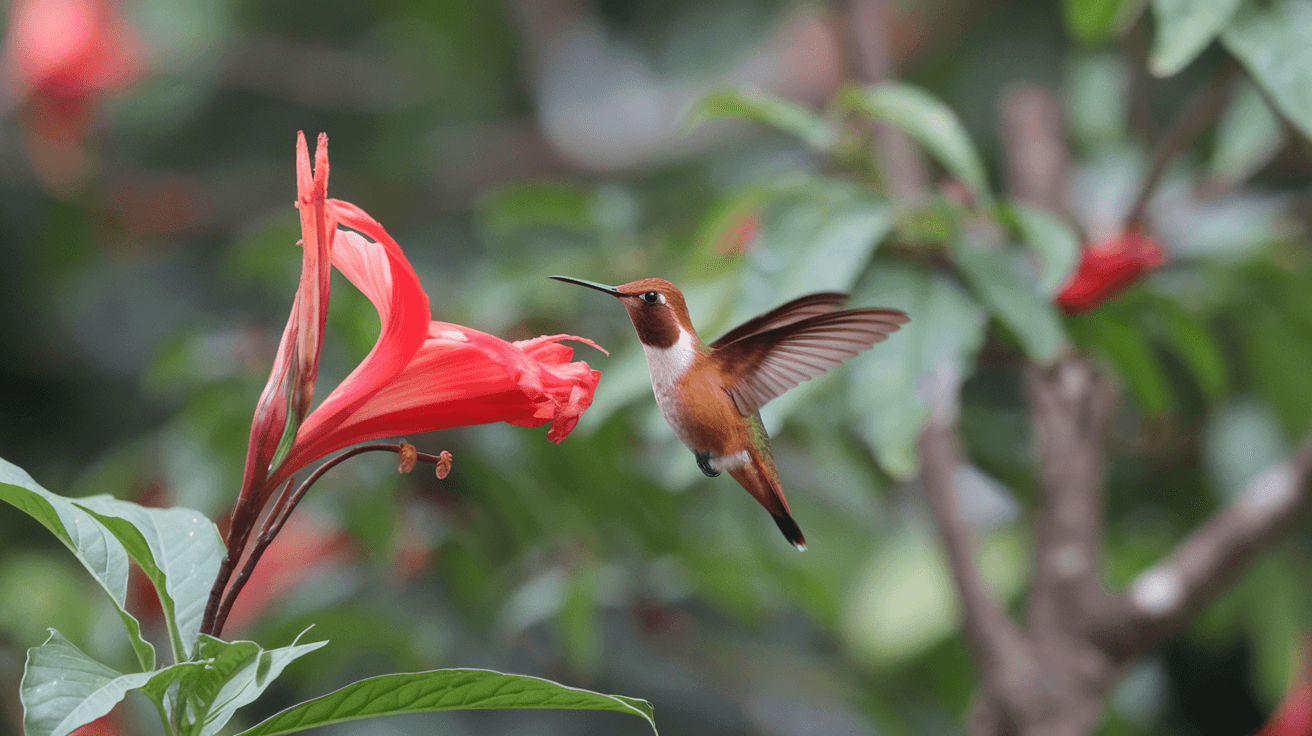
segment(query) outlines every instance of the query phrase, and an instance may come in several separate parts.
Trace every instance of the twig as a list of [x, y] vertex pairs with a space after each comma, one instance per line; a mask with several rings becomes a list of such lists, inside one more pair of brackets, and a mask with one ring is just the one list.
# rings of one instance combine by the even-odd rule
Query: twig
[[1189, 145], [1219, 114], [1238, 75], [1238, 65], [1232, 62], [1226, 64], [1207, 87], [1198, 92], [1172, 122], [1169, 128], [1156, 145], [1150, 169], [1126, 218], [1127, 228], [1143, 228], [1148, 203], [1170, 164], [1177, 154]]
[[1010, 700], [1011, 691], [1030, 689], [1038, 673], [1036, 664], [1023, 635], [989, 596], [985, 589], [977, 560], [972, 531], [961, 512], [957, 497], [954, 476], [960, 463], [960, 452], [953, 427], [941, 417], [932, 419], [920, 435], [921, 477], [924, 494], [937, 526], [962, 606], [963, 629], [985, 688], [996, 692], [1004, 702]]

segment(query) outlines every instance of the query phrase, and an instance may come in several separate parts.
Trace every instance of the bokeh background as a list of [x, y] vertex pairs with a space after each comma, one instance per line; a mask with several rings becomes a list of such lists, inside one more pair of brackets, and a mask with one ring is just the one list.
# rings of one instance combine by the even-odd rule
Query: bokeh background
[[[280, 647], [309, 625], [332, 644], [295, 664], [267, 697], [237, 715], [245, 723], [363, 676], [446, 666], [489, 667], [652, 700], [664, 735], [960, 734], [975, 678], [956, 623], [954, 593], [916, 485], [882, 465], [858, 367], [838, 370], [767, 413], [786, 490], [812, 550], [796, 554], [757, 505], [728, 478], [705, 479], [655, 411], [638, 343], [621, 308], [601, 295], [545, 279], [556, 272], [611, 283], [662, 275], [685, 287], [707, 338], [786, 297], [771, 285], [796, 273], [786, 254], [863, 253], [852, 276], [862, 306], [881, 305], [879, 272], [903, 268], [936, 233], [934, 221], [901, 222], [879, 251], [871, 211], [852, 206], [853, 188], [883, 186], [852, 163], [860, 138], [837, 155], [752, 121], [687, 122], [696, 101], [717, 90], [747, 87], [823, 110], [856, 72], [843, 6], [778, 0], [386, 0], [369, 3], [278, 0], [68, 1], [51, 12], [65, 42], [90, 28], [107, 56], [49, 89], [25, 87], [10, 65], [0, 116], [0, 455], [63, 495], [103, 494], [225, 515], [238, 488], [252, 409], [265, 380], [299, 275], [293, 149], [296, 131], [330, 134], [330, 194], [362, 206], [390, 230], [418, 269], [436, 317], [515, 339], [566, 331], [595, 339], [612, 353], [577, 352], [603, 375], [593, 408], [559, 447], [542, 430], [493, 425], [407, 438], [422, 450], [454, 453], [454, 471], [443, 481], [369, 455], [350, 461], [314, 488], [224, 632]], [[1105, 358], [1123, 388], [1109, 448], [1108, 579], [1123, 586], [1289, 447], [1312, 419], [1312, 272], [1308, 247], [1312, 161], [1306, 141], [1242, 78], [1221, 113], [1171, 169], [1149, 212], [1171, 260], [1127, 293], [1067, 325], [1078, 343]], [[1144, 175], [1153, 143], [1188, 100], [1231, 62], [1216, 44], [1178, 75], [1158, 80], [1146, 68], [1154, 23], [1145, 3], [1020, 0], [875, 2], [896, 74], [942, 98], [962, 119], [997, 183], [1004, 178], [998, 101], [1015, 82], [1041, 83], [1062, 101], [1071, 152], [1068, 207], [1089, 242], [1114, 235]], [[1305, 521], [1171, 644], [1126, 670], [1099, 734], [1250, 734], [1295, 680], [1312, 605], [1312, 527]], [[1018, 380], [1016, 339], [994, 323], [966, 381], [962, 434], [972, 462], [961, 483], [991, 585], [1018, 612], [1024, 608], [1034, 449]], [[8, 506], [0, 510], [0, 733], [19, 733], [22, 659], [52, 625], [93, 655], [113, 663], [130, 657], [110, 610], [72, 558], [36, 524]], [[323, 734], [644, 734], [644, 723], [615, 714], [510, 712], [421, 715], [321, 729]], [[346, 374], [374, 344], [377, 313], [336, 275], [318, 396]], [[145, 699], [117, 710], [123, 733], [156, 733]], [[961, 190], [935, 169], [930, 196], [951, 201]]]

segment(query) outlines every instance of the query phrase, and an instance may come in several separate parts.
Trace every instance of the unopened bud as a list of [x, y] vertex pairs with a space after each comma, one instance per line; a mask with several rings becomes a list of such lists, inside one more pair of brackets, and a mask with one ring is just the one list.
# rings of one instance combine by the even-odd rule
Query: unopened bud
[[398, 469], [400, 473], [409, 473], [415, 467], [418, 457], [418, 453], [415, 447], [407, 442], [401, 441], [399, 445], [399, 462]]
[[440, 454], [436, 466], [436, 477], [439, 479], [445, 479], [449, 474], [452, 466], [453, 456], [449, 451], [443, 450]]

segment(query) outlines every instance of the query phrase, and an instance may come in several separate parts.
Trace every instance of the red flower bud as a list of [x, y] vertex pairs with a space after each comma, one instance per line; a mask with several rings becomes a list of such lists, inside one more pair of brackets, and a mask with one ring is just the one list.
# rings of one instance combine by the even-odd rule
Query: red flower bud
[[1080, 263], [1055, 300], [1068, 315], [1083, 312], [1098, 306], [1130, 286], [1143, 274], [1161, 264], [1165, 256], [1165, 250], [1157, 241], [1139, 231], [1127, 230], [1110, 239], [1084, 246]]

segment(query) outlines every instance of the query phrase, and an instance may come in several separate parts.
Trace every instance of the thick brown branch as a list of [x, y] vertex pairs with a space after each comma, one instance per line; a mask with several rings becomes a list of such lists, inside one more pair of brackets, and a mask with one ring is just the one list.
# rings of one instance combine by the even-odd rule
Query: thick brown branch
[[1141, 574], [1118, 600], [1106, 631], [1110, 652], [1122, 661], [1142, 654], [1183, 628], [1201, 608], [1216, 598], [1260, 554], [1293, 525], [1312, 499], [1307, 487], [1312, 467], [1312, 433], [1306, 436], [1290, 458], [1266, 469], [1248, 484], [1237, 500], [1193, 533], [1164, 562]]
[[1047, 369], [1030, 363], [1025, 370], [1025, 386], [1039, 447], [1039, 505], [1035, 531], [1035, 565], [1028, 617], [1031, 633], [1041, 638], [1059, 636], [1085, 636], [1098, 611], [1106, 609], [1111, 600], [1101, 581], [1103, 520], [1102, 438], [1115, 401], [1115, 389], [1106, 376], [1085, 360], [1071, 355]]
[[1068, 157], [1063, 131], [1061, 107], [1054, 94], [1046, 88], [1036, 84], [1018, 84], [1008, 88], [1002, 99], [999, 112], [1006, 146], [1006, 160], [1009, 186], [1013, 197], [1060, 215], [1068, 213], [1065, 198]]

